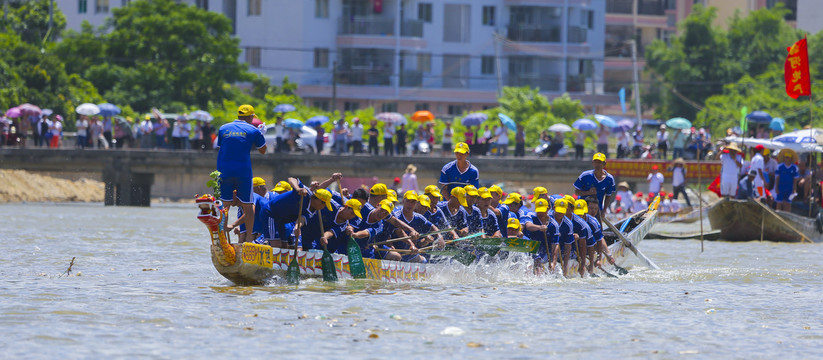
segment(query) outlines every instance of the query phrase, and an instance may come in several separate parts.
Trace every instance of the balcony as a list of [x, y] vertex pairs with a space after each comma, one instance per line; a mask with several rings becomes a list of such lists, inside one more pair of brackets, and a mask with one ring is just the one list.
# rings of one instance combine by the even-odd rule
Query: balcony
[[534, 88], [540, 88], [541, 91], [560, 91], [560, 83], [559, 76], [547, 76], [537, 73], [510, 73], [507, 78], [507, 86], [517, 87], [528, 86]]
[[373, 86], [387, 86], [391, 85], [391, 71], [383, 69], [344, 69], [338, 72], [338, 78], [339, 84], [346, 85]]
[[587, 40], [588, 29], [584, 27], [574, 26], [569, 26], [568, 41], [570, 43], [585, 43]]
[[[364, 35], [387, 36], [393, 36], [395, 32], [395, 21], [391, 18], [368, 16], [356, 16], [354, 17], [340, 17], [339, 24], [338, 35]], [[408, 19], [401, 22], [401, 36], [406, 37], [423, 37], [423, 21]]]
[[568, 75], [567, 80], [567, 87], [566, 91], [571, 92], [584, 92], [586, 89], [586, 80], [585, 76], [581, 75]]
[[414, 70], [404, 70], [400, 78], [400, 87], [421, 87], [423, 82], [423, 76], [422, 72]]
[[633, 14], [633, 0], [607, 0], [606, 5], [606, 13], [623, 14]]
[[561, 38], [561, 25], [546, 25], [524, 24], [513, 24], [508, 26], [508, 32], [507, 36], [510, 40], [524, 42], [560, 42]]
[[665, 15], [665, 11], [667, 7], [664, 0], [639, 0], [638, 5], [638, 15], [646, 15], [661, 16]]

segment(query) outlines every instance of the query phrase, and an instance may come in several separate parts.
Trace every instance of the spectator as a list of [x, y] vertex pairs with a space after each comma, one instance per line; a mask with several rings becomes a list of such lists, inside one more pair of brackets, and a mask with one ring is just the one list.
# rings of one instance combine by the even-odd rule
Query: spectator
[[575, 130], [575, 139], [574, 143], [575, 151], [575, 159], [583, 159], [584, 155], [584, 146], [586, 135], [584, 131], [580, 130]]
[[525, 137], [524, 128], [521, 124], [517, 124], [517, 131], [515, 137], [515, 141], [516, 145], [514, 155], [516, 157], [525, 157]]
[[140, 146], [143, 149], [150, 149], [152, 146], [152, 137], [154, 126], [151, 120], [151, 116], [147, 114], [142, 122], [138, 126], [137, 134], [139, 138]]
[[441, 151], [444, 156], [452, 151], [453, 141], [453, 130], [451, 126], [451, 122], [446, 122], [442, 133], [441, 144]]
[[322, 154], [322, 152], [324, 148], [324, 142], [325, 130], [322, 125], [318, 124], [315, 128], [316, 132], [315, 144], [314, 145], [316, 154]]
[[642, 149], [644, 144], [644, 135], [642, 129], [643, 128], [638, 127], [633, 135], [634, 145], [632, 148], [634, 154], [639, 157], [638, 155], [642, 153]]
[[627, 131], [623, 130], [618, 134], [617, 153], [616, 157], [619, 159], [628, 156], [630, 147], [630, 143], [629, 142], [630, 136]]
[[106, 141], [107, 147], [112, 144], [113, 136], [112, 137], [113, 125], [112, 120], [110, 117], [106, 117], [104, 116], [101, 124], [103, 128], [103, 133], [102, 133]]
[[121, 149], [125, 143], [126, 131], [125, 133], [124, 126], [120, 120], [115, 120], [116, 122], [113, 127], [113, 138], [114, 136], [113, 146], [114, 148]]
[[49, 130], [51, 135], [50, 139], [50, 143], [49, 148], [59, 148], [60, 143], [60, 139], [62, 135], [62, 115], [57, 115], [51, 125]]
[[757, 193], [755, 190], [754, 181], [757, 175], [757, 170], [750, 170], [747, 177], [742, 178], [739, 182], [736, 190], [736, 194], [735, 198], [738, 199], [743, 200], [751, 198], [758, 198]]
[[688, 135], [684, 131], [680, 129], [675, 129], [674, 137], [672, 146], [673, 148], [673, 154], [672, 158], [676, 159], [678, 158], [682, 158], [683, 156], [684, 149]]
[[86, 115], [80, 115], [79, 119], [77, 120], [75, 125], [76, 129], [77, 139], [76, 148], [84, 149], [87, 145], [87, 141], [88, 141], [87, 137], [88, 133], [89, 123]]
[[213, 148], [212, 144], [213, 144], [214, 140], [212, 136], [214, 133], [214, 129], [210, 122], [203, 122], [201, 127], [202, 137], [201, 150], [205, 151], [209, 150]]
[[686, 170], [683, 158], [678, 158], [672, 163], [673, 167], [670, 169], [672, 173], [672, 182], [674, 199], [678, 199], [681, 193], [685, 199], [687, 206], [691, 207], [690, 201], [685, 191], [685, 182]]
[[0, 148], [7, 145], [9, 136], [10, 127], [12, 122], [0, 113]]
[[154, 132], [156, 136], [156, 147], [160, 149], [167, 149], [168, 147], [167, 137], [166, 136], [170, 125], [166, 119], [160, 116], [159, 112], [154, 111], [155, 115], [156, 122], [154, 125]]
[[201, 143], [203, 142], [203, 138], [202, 126], [204, 122], [200, 120], [197, 120], [192, 131], [193, 135], [192, 138], [193, 144], [192, 148], [196, 150], [201, 150]]
[[393, 140], [395, 132], [395, 128], [391, 122], [387, 121], [384, 125], [384, 130], [383, 134], [384, 140], [384, 156], [394, 155], [394, 147]]
[[603, 153], [607, 159], [609, 158], [608, 147], [609, 137], [611, 130], [600, 123], [599, 128], [597, 135], [598, 135], [597, 146], [597, 152]]
[[661, 124], [656, 136], [657, 140], [658, 158], [663, 160], [667, 159], [668, 141], [668, 133], [665, 124]]
[[480, 151], [480, 155], [486, 155], [489, 153], [490, 149], [489, 150], [489, 145], [492, 141], [492, 136], [494, 133], [489, 129], [488, 125], [486, 125], [483, 132], [482, 136], [479, 141], [478, 145], [482, 145], [482, 149]]
[[281, 152], [285, 150], [287, 145], [283, 135], [286, 134], [286, 129], [283, 124], [283, 119], [282, 114], [276, 117], [274, 128], [275, 140], [275, 153]]
[[335, 143], [334, 146], [336, 155], [340, 155], [346, 152], [346, 144], [347, 138], [349, 131], [346, 125], [345, 120], [341, 118], [338, 120], [336, 125], [334, 129], [334, 139]]
[[505, 124], [504, 125], [501, 119], [500, 125], [496, 127], [495, 135], [497, 152], [497, 156], [503, 156], [507, 155], [508, 145], [509, 140], [508, 135], [508, 129]]
[[47, 147], [50, 145], [52, 121], [48, 119], [47, 115], [42, 115], [37, 124], [33, 129], [33, 139], [36, 147]]
[[368, 131], [369, 140], [368, 149], [369, 154], [375, 155], [379, 155], [379, 149], [378, 140], [379, 132], [377, 128], [377, 121], [373, 119], [370, 123], [370, 127]]
[[360, 122], [359, 118], [355, 117], [353, 120], [353, 124], [350, 129], [350, 135], [353, 141], [351, 142], [353, 150], [352, 151], [353, 154], [358, 154], [362, 153], [362, 149], [363, 145], [362, 143], [364, 131], [363, 125]]
[[633, 195], [627, 182], [623, 181], [617, 185], [616, 199], [619, 203], [619, 206], [626, 211], [631, 211], [633, 204]]
[[479, 150], [476, 139], [476, 134], [473, 127], [469, 126], [470, 127], [466, 127], [466, 130], [463, 135], [464, 135], [464, 142], [470, 147], [470, 151], [473, 152], [479, 152]]
[[658, 169], [660, 168], [656, 164], [652, 166], [652, 171], [648, 174], [647, 179], [648, 184], [649, 182], [649, 192], [656, 194], [660, 193], [664, 181], [664, 177], [662, 173]]
[[401, 180], [401, 190], [397, 191], [400, 193], [404, 193], [407, 191], [411, 191], [418, 192], [419, 190], [416, 173], [417, 168], [413, 164], [409, 164], [406, 169], [404, 174]]
[[108, 143], [103, 133], [103, 125], [97, 116], [93, 116], [90, 127], [91, 131], [91, 136], [90, 140], [93, 148], [108, 148]]
[[434, 125], [432, 122], [428, 122], [430, 123], [427, 123], [425, 128], [427, 137], [427, 141], [429, 145], [430, 152], [433, 153], [434, 146], [435, 140], [435, 134]]
[[412, 149], [412, 153], [415, 154], [422, 153], [421, 149], [421, 145], [428, 144], [428, 130], [424, 129], [424, 125], [420, 124], [414, 134], [414, 139], [411, 144]]
[[565, 145], [564, 140], [564, 136], [562, 132], [556, 132], [551, 142], [549, 150], [549, 156], [554, 157], [558, 155], [560, 151]]
[[397, 153], [404, 155], [406, 154], [406, 141], [408, 135], [404, 124], [401, 123], [399, 128], [396, 133], [397, 141], [396, 139], [397, 149]]

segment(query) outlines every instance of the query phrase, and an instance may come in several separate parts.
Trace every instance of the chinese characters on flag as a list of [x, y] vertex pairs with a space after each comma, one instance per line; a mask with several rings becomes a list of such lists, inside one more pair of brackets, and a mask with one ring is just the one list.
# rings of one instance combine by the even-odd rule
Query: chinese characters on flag
[[786, 91], [789, 96], [796, 99], [800, 96], [807, 96], [811, 95], [811, 87], [807, 47], [807, 41], [805, 38], [798, 41], [792, 46], [788, 48], [788, 55], [785, 62], [784, 69], [784, 77], [786, 85]]

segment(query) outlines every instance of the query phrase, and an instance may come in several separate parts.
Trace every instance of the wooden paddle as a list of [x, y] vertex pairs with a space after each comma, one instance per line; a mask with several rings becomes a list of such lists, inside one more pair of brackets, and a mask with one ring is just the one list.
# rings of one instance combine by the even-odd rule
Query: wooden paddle
[[659, 270], [660, 268], [655, 264], [647, 257], [640, 252], [628, 239], [626, 239], [622, 232], [613, 226], [609, 220], [604, 217], [602, 219], [605, 224], [612, 230], [621, 241], [625, 247], [632, 251], [635, 255], [646, 263], [651, 269]]
[[[327, 248], [327, 244], [323, 243], [323, 255], [321, 261], [321, 265], [323, 277], [324, 281], [329, 282], [336, 282], [338, 279], [335, 267], [333, 258]], [[323, 220], [322, 215], [322, 209], [319, 209], [318, 212], [319, 219], [321, 232], [321, 237], [325, 235]]]
[[[378, 242], [372, 243], [369, 245], [384, 245], [400, 241], [407, 240], [411, 238], [411, 236], [404, 236], [406, 237], [402, 237], [394, 239]], [[428, 236], [435, 235], [447, 232], [454, 230], [453, 228], [449, 228], [449, 229], [440, 230], [423, 234], [418, 236], [418, 238], [423, 238]]]
[[[478, 237], [479, 237], [485, 234], [484, 232], [481, 232], [477, 233], [460, 238], [452, 240], [446, 241], [443, 245], [448, 244], [456, 242], [461, 241], [472, 239]], [[423, 248], [418, 249], [418, 251], [422, 253], [427, 251], [433, 249], [435, 245], [431, 245]]]
[[[292, 258], [287, 270], [286, 277], [288, 284], [295, 285], [299, 285], [300, 272], [299, 265], [297, 259], [298, 238], [294, 238], [294, 250]], [[304, 196], [305, 195], [301, 194], [297, 220], [297, 228], [299, 229], [301, 225], [300, 223], [300, 219], [302, 216], [303, 204]]]

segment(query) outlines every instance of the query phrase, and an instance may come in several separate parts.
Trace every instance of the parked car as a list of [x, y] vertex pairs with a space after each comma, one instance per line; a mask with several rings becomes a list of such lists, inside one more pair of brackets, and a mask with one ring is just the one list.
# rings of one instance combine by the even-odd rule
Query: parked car
[[[315, 148], [317, 133], [315, 129], [307, 126], [302, 126], [300, 134], [296, 142], [296, 151], [298, 152], [315, 153]], [[275, 148], [276, 139], [275, 132], [275, 127], [273, 126], [268, 126], [264, 134], [268, 153], [273, 153]], [[329, 134], [324, 134], [323, 143], [324, 141], [324, 148], [331, 148], [334, 142], [333, 137], [330, 137]]]

